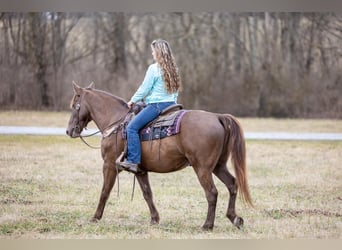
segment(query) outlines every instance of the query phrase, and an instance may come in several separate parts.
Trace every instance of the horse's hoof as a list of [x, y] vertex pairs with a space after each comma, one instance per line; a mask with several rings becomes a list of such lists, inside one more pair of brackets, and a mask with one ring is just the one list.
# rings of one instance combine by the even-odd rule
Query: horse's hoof
[[151, 219], [150, 224], [151, 225], [155, 225], [159, 224], [159, 221], [155, 219]]
[[90, 222], [95, 223], [96, 223], [100, 220], [94, 217], [90, 220]]
[[206, 225], [206, 224], [202, 226], [202, 230], [205, 231], [212, 231], [213, 229], [213, 225]]
[[236, 216], [233, 222], [233, 223], [238, 229], [242, 229], [244, 224], [244, 220], [240, 217]]

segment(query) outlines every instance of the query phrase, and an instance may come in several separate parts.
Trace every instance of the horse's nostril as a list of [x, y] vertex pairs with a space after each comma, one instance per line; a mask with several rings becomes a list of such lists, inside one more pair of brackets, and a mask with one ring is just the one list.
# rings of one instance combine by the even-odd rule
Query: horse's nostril
[[69, 135], [69, 131], [67, 130], [66, 129], [66, 134]]

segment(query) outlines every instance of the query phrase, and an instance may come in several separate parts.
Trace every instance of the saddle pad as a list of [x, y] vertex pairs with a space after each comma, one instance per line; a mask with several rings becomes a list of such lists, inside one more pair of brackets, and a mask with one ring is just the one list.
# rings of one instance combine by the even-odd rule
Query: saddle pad
[[[187, 111], [185, 110], [178, 110], [180, 111], [173, 112], [164, 116], [160, 116], [155, 120], [145, 126], [140, 132], [140, 140], [142, 141], [146, 141], [160, 139], [174, 135], [179, 133], [180, 131], [180, 125], [182, 118]], [[127, 136], [126, 129], [124, 129], [123, 134], [123, 138], [127, 140]]]
[[179, 133], [180, 131], [180, 123], [183, 116], [186, 112], [186, 110], [180, 110], [175, 112], [174, 112], [165, 116], [160, 117], [156, 120], [149, 124], [144, 128], [140, 131], [140, 137], [141, 141], [153, 140], [160, 139], [174, 135]]

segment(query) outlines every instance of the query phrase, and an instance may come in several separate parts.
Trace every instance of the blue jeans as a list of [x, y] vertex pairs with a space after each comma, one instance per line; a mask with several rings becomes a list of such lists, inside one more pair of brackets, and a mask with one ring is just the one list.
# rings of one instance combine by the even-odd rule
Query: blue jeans
[[139, 131], [147, 124], [159, 116], [163, 109], [164, 109], [176, 103], [174, 102], [162, 102], [158, 103], [153, 103], [149, 104], [141, 111], [134, 117], [127, 127], [127, 142], [128, 144], [127, 161], [132, 163], [139, 164], [141, 163], [141, 145], [139, 135]]

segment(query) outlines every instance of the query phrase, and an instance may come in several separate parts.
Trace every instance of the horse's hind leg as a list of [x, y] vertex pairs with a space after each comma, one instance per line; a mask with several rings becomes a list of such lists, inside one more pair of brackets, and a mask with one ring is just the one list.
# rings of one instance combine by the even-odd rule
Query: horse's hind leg
[[158, 224], [159, 222], [159, 214], [154, 204], [153, 199], [152, 191], [150, 185], [147, 171], [146, 173], [136, 175], [136, 177], [138, 181], [140, 186], [143, 193], [144, 198], [148, 205], [150, 211], [151, 219], [151, 224]]
[[240, 217], [236, 216], [235, 206], [238, 188], [234, 177], [230, 174], [226, 166], [226, 163], [219, 163], [216, 167], [213, 172], [226, 186], [228, 189], [230, 195], [227, 212], [226, 215], [231, 222], [237, 227], [238, 227], [240, 230], [243, 225], [243, 219]]
[[93, 222], [97, 222], [96, 221], [101, 219], [103, 214], [104, 208], [109, 197], [111, 191], [114, 185], [117, 173], [115, 166], [112, 162], [108, 163], [105, 162], [103, 165], [103, 185], [97, 209], [92, 219]]
[[203, 188], [205, 192], [206, 197], [208, 204], [208, 208], [206, 221], [202, 227], [203, 230], [212, 230], [214, 226], [215, 217], [217, 200], [218, 192], [214, 184], [211, 171], [207, 170], [209, 169], [202, 168], [196, 169], [198, 168], [194, 168], [195, 171], [198, 177], [199, 181]]

